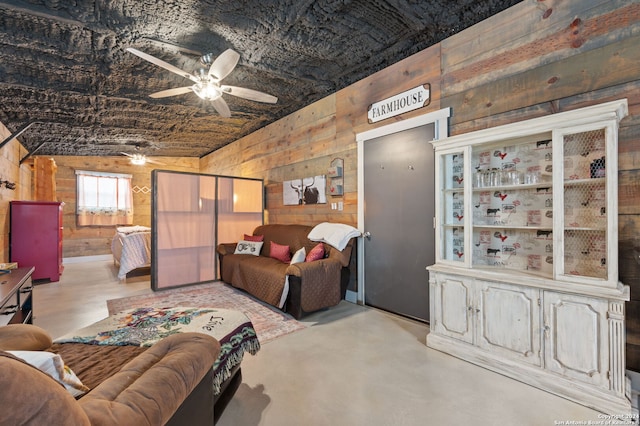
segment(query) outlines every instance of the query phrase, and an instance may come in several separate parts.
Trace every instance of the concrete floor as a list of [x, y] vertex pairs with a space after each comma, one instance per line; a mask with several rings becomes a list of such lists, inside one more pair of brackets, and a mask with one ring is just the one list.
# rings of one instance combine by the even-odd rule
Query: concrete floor
[[[219, 421], [217, 426], [358, 425], [553, 425], [602, 420], [595, 411], [426, 347], [427, 326], [374, 309], [343, 302], [335, 308], [305, 317], [307, 328], [265, 344], [256, 356], [246, 356], [243, 362], [243, 382]], [[105, 300], [150, 292], [148, 276], [132, 278], [121, 284], [116, 278], [117, 271], [110, 261], [67, 264], [60, 282], [37, 285], [34, 292], [34, 322], [56, 337], [108, 316]]]

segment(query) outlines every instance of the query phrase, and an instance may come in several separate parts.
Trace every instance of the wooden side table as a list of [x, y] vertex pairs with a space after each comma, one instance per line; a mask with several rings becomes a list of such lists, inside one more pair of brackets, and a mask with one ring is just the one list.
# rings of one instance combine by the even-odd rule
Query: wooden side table
[[33, 267], [22, 267], [8, 271], [8, 273], [0, 274], [0, 326], [11, 324], [23, 323], [28, 324], [32, 324], [32, 311], [33, 307], [32, 298], [32, 289], [33, 289], [31, 276], [35, 268]]

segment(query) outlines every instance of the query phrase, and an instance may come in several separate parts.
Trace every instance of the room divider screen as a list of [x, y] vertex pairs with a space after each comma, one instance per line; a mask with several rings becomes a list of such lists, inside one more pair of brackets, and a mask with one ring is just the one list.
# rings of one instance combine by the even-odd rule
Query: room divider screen
[[243, 234], [251, 234], [253, 230], [264, 222], [263, 180], [235, 177], [157, 170], [152, 170], [152, 191], [151, 286], [154, 291], [201, 283], [215, 280], [219, 277], [216, 247], [219, 242], [235, 242], [242, 238]]

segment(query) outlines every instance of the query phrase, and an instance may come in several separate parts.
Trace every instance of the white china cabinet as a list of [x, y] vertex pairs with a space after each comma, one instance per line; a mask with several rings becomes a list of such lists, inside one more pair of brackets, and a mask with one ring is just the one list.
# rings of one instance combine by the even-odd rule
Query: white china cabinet
[[629, 299], [629, 288], [618, 281], [617, 162], [617, 124], [628, 113], [625, 99], [451, 137], [433, 142], [436, 153], [436, 264], [430, 267], [430, 331], [426, 345], [610, 414], [631, 414], [628, 383], [625, 373], [624, 301]]

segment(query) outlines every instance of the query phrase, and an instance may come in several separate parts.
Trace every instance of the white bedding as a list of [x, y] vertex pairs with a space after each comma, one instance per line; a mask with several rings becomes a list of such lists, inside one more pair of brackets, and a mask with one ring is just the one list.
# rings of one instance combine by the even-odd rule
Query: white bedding
[[118, 279], [122, 279], [126, 278], [126, 274], [131, 271], [138, 268], [150, 266], [151, 260], [150, 242], [151, 229], [147, 227], [137, 226], [132, 227], [120, 227], [116, 229], [116, 233], [113, 237], [111, 247], [114, 260], [119, 263]]

